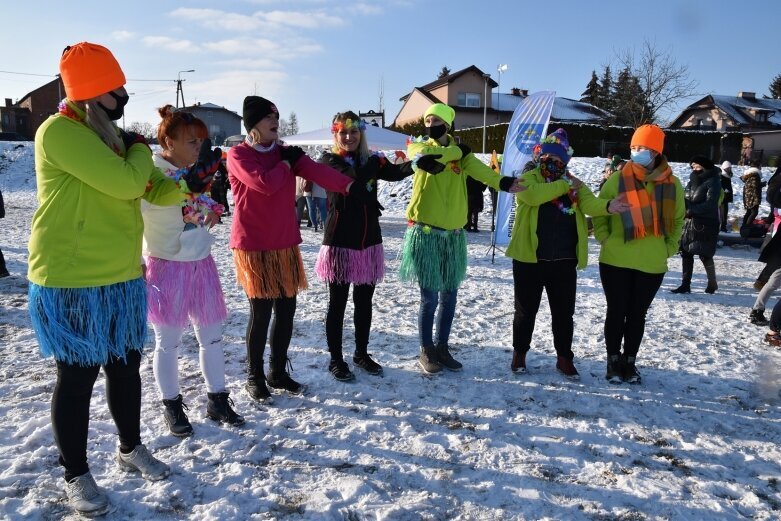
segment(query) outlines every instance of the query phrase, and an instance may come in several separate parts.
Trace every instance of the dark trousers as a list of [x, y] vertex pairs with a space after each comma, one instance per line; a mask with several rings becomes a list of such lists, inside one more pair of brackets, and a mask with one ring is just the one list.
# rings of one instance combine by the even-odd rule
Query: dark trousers
[[[88, 472], [87, 455], [87, 440], [89, 421], [90, 404], [93, 388], [100, 369], [98, 365], [84, 367], [57, 361], [57, 379], [52, 396], [51, 415], [54, 438], [60, 453], [59, 462], [65, 469], [65, 480], [69, 481]], [[129, 452], [140, 443], [141, 381], [139, 373], [141, 354], [137, 351], [130, 351], [125, 360], [113, 359], [103, 366], [106, 379], [106, 391], [108, 407], [119, 433], [120, 451]]]
[[720, 207], [720, 213], [721, 231], [728, 231], [728, 215], [729, 203], [723, 202]]
[[248, 379], [262, 381], [264, 377], [263, 364], [263, 356], [268, 335], [269, 323], [271, 326], [271, 339], [269, 343], [271, 348], [270, 367], [273, 372], [284, 372], [288, 349], [292, 337], [293, 323], [296, 307], [296, 296], [272, 299], [250, 298], [250, 314], [247, 327], [246, 339], [248, 370]]
[[536, 263], [525, 263], [513, 259], [514, 300], [513, 341], [514, 350], [524, 352], [529, 350], [534, 329], [536, 317], [544, 288], [547, 294], [551, 315], [551, 322], [555, 348], [558, 355], [572, 360], [574, 356], [571, 348], [573, 339], [577, 273], [576, 274], [577, 261], [572, 259], [553, 261], [540, 261]]
[[6, 263], [2, 252], [0, 249], [0, 275], [4, 274], [8, 272], [6, 265]]
[[781, 298], [774, 306], [770, 317], [770, 321], [769, 328], [774, 331], [777, 332], [781, 331]]
[[759, 207], [754, 207], [752, 208], [747, 208], [743, 220], [742, 226], [746, 226], [747, 224], [751, 224], [758, 217]]
[[[326, 334], [328, 346], [332, 359], [342, 359], [342, 348], [344, 317], [349, 293], [350, 284], [329, 283], [329, 300], [326, 318]], [[374, 284], [353, 285], [354, 322], [356, 354], [363, 354], [367, 353], [372, 317], [372, 301], [375, 288]]]
[[628, 268], [622, 268], [600, 263], [599, 267], [601, 280], [607, 303], [607, 309], [604, 330], [605, 341], [608, 356], [621, 354], [621, 346], [623, 342], [624, 353], [628, 356], [636, 356], [644, 334], [646, 315], [663, 280], [665, 274], [651, 274]]

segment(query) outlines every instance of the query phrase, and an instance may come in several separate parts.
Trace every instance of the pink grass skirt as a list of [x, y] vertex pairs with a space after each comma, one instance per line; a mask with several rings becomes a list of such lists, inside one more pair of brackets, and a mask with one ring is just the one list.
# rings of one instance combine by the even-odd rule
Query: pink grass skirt
[[315, 266], [315, 272], [320, 279], [329, 283], [374, 284], [384, 279], [384, 252], [383, 247], [381, 243], [362, 250], [356, 250], [345, 248], [323, 245], [319, 251]]
[[227, 317], [227, 311], [216, 265], [211, 255], [197, 261], [172, 261], [151, 257], [146, 259], [146, 271], [148, 320], [155, 325], [185, 327], [191, 319], [197, 325], [207, 326], [224, 321]]

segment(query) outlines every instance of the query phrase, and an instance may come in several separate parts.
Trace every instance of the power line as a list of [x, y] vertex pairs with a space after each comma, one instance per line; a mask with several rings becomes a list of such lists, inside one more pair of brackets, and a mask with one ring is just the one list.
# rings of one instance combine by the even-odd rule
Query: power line
[[33, 76], [48, 77], [54, 77], [58, 76], [57, 74], [51, 75], [53, 74], [44, 74], [26, 73], [22, 72], [8, 71], [0, 70], [0, 73], [12, 74], [21, 75]]

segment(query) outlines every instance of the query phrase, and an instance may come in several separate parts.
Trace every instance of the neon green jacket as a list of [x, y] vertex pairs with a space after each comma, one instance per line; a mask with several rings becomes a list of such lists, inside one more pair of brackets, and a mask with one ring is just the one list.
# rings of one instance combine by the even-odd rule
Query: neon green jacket
[[448, 146], [442, 146], [436, 140], [430, 139], [425, 142], [414, 142], [408, 145], [407, 156], [414, 159], [418, 154], [442, 154], [438, 161], [445, 164], [445, 169], [438, 174], [433, 175], [416, 168], [413, 178], [412, 196], [408, 205], [406, 215], [409, 220], [423, 223], [447, 230], [461, 229], [467, 222], [467, 202], [466, 177], [470, 176], [498, 191], [501, 177], [472, 154], [462, 157], [462, 152], [454, 142], [452, 136], [448, 136]]
[[[516, 194], [516, 215], [506, 256], [522, 262], [537, 263], [538, 236], [537, 231], [539, 206], [563, 195], [569, 190], [570, 186], [564, 179], [547, 184], [538, 167], [521, 175], [522, 183], [528, 189]], [[608, 201], [596, 197], [586, 185], [582, 184], [577, 191], [577, 204], [575, 208], [576, 225], [578, 238], [577, 251], [578, 269], [584, 269], [588, 259], [588, 230], [584, 213], [594, 216], [610, 215], [607, 209]]]
[[[141, 276], [140, 262], [143, 225], [140, 209], [140, 197], [161, 206], [179, 204], [183, 197], [177, 185], [154, 167], [149, 148], [141, 144], [132, 145], [124, 158], [113, 152], [94, 131], [82, 123], [58, 114], [46, 120], [37, 131], [35, 139], [35, 154], [38, 207], [33, 217], [29, 248], [28, 279], [38, 285], [57, 288], [95, 287], [133, 280]], [[152, 187], [147, 191], [148, 181]]]
[[[676, 194], [675, 213], [672, 232], [663, 237], [657, 237], [651, 234], [639, 239], [635, 239], [625, 242], [623, 225], [619, 214], [602, 217], [593, 217], [594, 237], [602, 244], [599, 262], [618, 267], [634, 269], [647, 273], [658, 274], [668, 271], [667, 259], [678, 252], [685, 212], [685, 205], [683, 189], [679, 179], [673, 175]], [[599, 198], [608, 200], [617, 196], [620, 172], [615, 172], [608, 178], [599, 194]], [[655, 183], [648, 182], [645, 189], [650, 193], [654, 190]]]

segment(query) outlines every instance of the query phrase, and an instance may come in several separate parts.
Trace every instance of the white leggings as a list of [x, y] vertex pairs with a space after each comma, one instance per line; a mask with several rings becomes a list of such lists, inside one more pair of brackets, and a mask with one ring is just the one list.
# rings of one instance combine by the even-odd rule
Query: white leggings
[[[184, 329], [176, 326], [165, 326], [152, 324], [155, 335], [155, 348], [153, 360], [153, 370], [160, 393], [161, 398], [166, 400], [175, 399], [180, 393], [178, 373], [178, 354]], [[199, 327], [193, 324], [195, 335], [200, 347], [199, 352], [200, 365], [208, 393], [216, 393], [225, 391], [225, 367], [222, 338], [222, 323], [217, 323], [212, 325]]]

